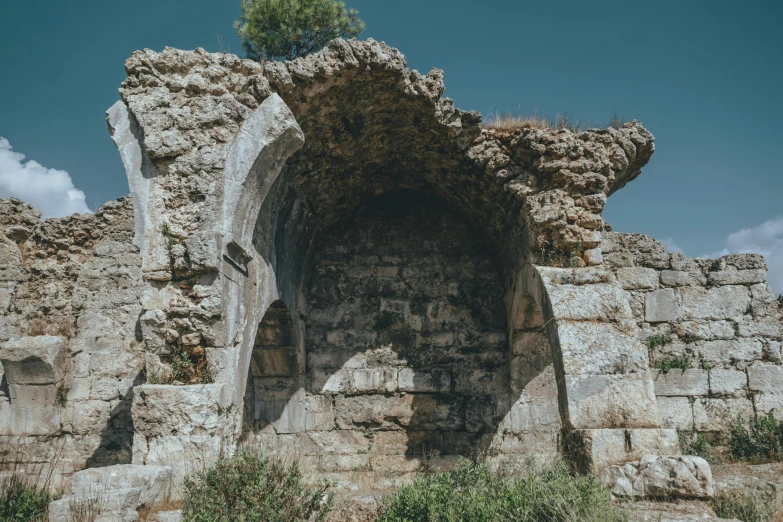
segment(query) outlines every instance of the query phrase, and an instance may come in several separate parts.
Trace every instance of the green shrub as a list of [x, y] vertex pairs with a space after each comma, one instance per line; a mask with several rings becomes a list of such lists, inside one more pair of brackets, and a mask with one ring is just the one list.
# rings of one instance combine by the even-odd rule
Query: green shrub
[[379, 522], [560, 522], [617, 522], [626, 520], [624, 513], [612, 505], [609, 492], [603, 488], [595, 476], [573, 476], [564, 464], [557, 463], [546, 469], [520, 478], [505, 478], [491, 473], [486, 465], [473, 463], [463, 458], [454, 471], [436, 473], [418, 478], [413, 484], [403, 487], [387, 500], [380, 515]]
[[702, 433], [694, 434], [684, 430], [678, 430], [679, 441], [683, 456], [684, 455], [691, 455], [701, 457], [708, 461], [711, 461], [711, 456], [710, 451], [712, 447]]
[[652, 335], [652, 336], [648, 337], [647, 342], [649, 348], [652, 349], [659, 347], [665, 346], [671, 344], [672, 340], [670, 336], [662, 334]]
[[740, 460], [769, 460], [778, 461], [783, 460], [783, 421], [778, 421], [771, 410], [767, 415], [761, 415], [754, 419], [752, 418], [746, 423], [742, 416], [738, 416], [732, 427], [729, 448], [731, 457]]
[[711, 502], [712, 507], [718, 517], [724, 519], [737, 519], [743, 522], [772, 522], [777, 506], [774, 498], [771, 494], [767, 494], [754, 490], [748, 490], [746, 491], [731, 491], [719, 493]]
[[664, 358], [659, 360], [655, 363], [655, 367], [665, 374], [674, 369], [678, 369], [685, 371], [691, 368], [690, 360], [684, 357], [678, 357], [674, 358]]
[[348, 38], [358, 36], [366, 27], [359, 18], [356, 10], [346, 8], [344, 3], [336, 0], [241, 0], [241, 19], [234, 23], [248, 58], [260, 61], [267, 59], [284, 59], [291, 60], [318, 51], [335, 38]]
[[329, 485], [325, 484], [315, 487], [304, 486], [302, 474], [297, 464], [287, 465], [267, 459], [249, 451], [243, 451], [237, 456], [220, 461], [215, 467], [185, 480], [185, 496], [182, 519], [186, 522], [287, 522], [322, 521], [332, 507], [333, 497]]
[[42, 485], [22, 474], [13, 472], [7, 476], [0, 478], [0, 521], [9, 522], [42, 522], [47, 520], [48, 506], [53, 499], [47, 485]]

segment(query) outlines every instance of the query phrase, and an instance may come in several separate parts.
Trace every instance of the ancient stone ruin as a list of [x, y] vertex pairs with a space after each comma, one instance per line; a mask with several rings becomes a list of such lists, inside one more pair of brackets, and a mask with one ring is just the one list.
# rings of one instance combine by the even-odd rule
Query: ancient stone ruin
[[[677, 429], [703, 433], [720, 447], [737, 415], [748, 417], [783, 408], [780, 305], [767, 286], [765, 260], [759, 255], [731, 255], [717, 260], [687, 259], [645, 235], [614, 233], [600, 215], [609, 196], [637, 177], [654, 152], [653, 137], [640, 123], [583, 132], [527, 127], [507, 131], [482, 129], [478, 113], [459, 111], [444, 95], [443, 72], [410, 72], [401, 53], [379, 42], [336, 40], [321, 52], [292, 62], [255, 63], [229, 54], [174, 50], [136, 52], [125, 64], [128, 76], [106, 120], [127, 171], [131, 194], [90, 214], [41, 221], [39, 212], [17, 200], [0, 201], [0, 437], [18, 462], [57, 463], [57, 480], [78, 495], [90, 476], [124, 493], [111, 501], [132, 511], [151, 499], [150, 484], [178, 489], [184, 477], [251, 443], [268, 452], [295, 455], [347, 491], [384, 491], [408, 480], [423, 466], [448, 467], [460, 455], [483, 453], [496, 467], [510, 470], [561, 455], [579, 470], [600, 472], [616, 494], [645, 496], [657, 485], [636, 480], [648, 470], [679, 466], [687, 471], [686, 496], [711, 496], [710, 467], [700, 458], [682, 457]], [[664, 371], [675, 360], [688, 369]]]

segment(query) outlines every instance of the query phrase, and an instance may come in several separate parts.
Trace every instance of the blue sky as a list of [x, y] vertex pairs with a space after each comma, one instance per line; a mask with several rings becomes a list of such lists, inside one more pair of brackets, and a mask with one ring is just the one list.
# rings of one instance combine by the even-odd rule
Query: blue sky
[[[783, 33], [783, 3], [770, 1], [740, 2], [687, 0], [647, 2], [563, 0], [559, 2], [487, 0], [481, 3], [458, 0], [396, 1], [348, 0], [368, 26], [363, 36], [382, 40], [402, 50], [412, 68], [425, 72], [436, 66], [446, 71], [447, 94], [462, 108], [487, 112], [533, 112], [552, 117], [566, 111], [570, 118], [593, 123], [609, 120], [616, 109], [625, 119], [638, 119], [655, 134], [657, 151], [640, 178], [610, 198], [605, 214], [616, 230], [642, 232], [660, 239], [669, 238], [691, 256], [754, 248], [781, 260], [776, 273], [783, 272], [783, 217], [783, 168], [778, 157], [783, 137]], [[239, 13], [239, 0], [138, 0], [131, 2], [80, 0], [5, 2], [0, 11], [0, 132], [7, 142], [1, 142], [0, 169], [14, 169], [44, 181], [59, 168], [58, 190], [72, 190], [71, 201], [57, 209], [61, 213], [80, 206], [78, 188], [84, 192], [90, 209], [128, 192], [125, 174], [104, 122], [104, 111], [118, 99], [117, 88], [125, 76], [123, 62], [135, 49], [172, 47], [219, 50], [217, 32], [233, 52], [242, 52], [231, 25]], [[29, 195], [46, 205], [52, 195]], [[76, 189], [68, 188], [67, 173]]]

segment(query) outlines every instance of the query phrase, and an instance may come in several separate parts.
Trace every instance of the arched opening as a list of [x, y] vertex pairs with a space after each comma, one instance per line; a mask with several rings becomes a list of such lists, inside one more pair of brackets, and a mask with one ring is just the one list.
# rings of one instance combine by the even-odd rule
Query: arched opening
[[486, 454], [505, 464], [529, 465], [531, 459], [550, 457], [558, 451], [560, 424], [552, 357], [542, 316], [532, 299], [508, 298], [500, 260], [484, 236], [458, 211], [433, 193], [398, 190], [370, 200], [332, 228], [316, 235], [302, 283], [305, 368], [297, 364], [297, 346], [301, 345], [293, 319], [281, 300], [272, 304], [257, 329], [245, 394], [245, 437], [279, 451], [296, 443], [298, 455], [331, 472], [374, 474], [347, 479], [354, 483], [418, 471], [421, 465], [449, 466], [458, 455]]
[[245, 391], [243, 421], [244, 431], [261, 430], [285, 417], [284, 413], [297, 388], [296, 377], [301, 374], [297, 354], [296, 331], [290, 314], [284, 303], [275, 300], [268, 309], [258, 327], [252, 352]]

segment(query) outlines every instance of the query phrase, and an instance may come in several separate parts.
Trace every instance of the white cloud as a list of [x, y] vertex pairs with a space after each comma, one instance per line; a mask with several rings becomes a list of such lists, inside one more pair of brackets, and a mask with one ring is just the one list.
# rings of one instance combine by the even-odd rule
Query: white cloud
[[783, 215], [755, 227], [742, 229], [729, 235], [726, 241], [726, 247], [720, 251], [706, 257], [717, 258], [732, 253], [758, 253], [765, 256], [768, 267], [768, 282], [775, 293], [779, 294], [783, 293]]
[[85, 200], [85, 195], [83, 191], [76, 189], [69, 174], [63, 170], [49, 169], [32, 160], [25, 161], [25, 155], [12, 151], [12, 147], [7, 139], [0, 137], [0, 198], [15, 197], [28, 203], [41, 211], [43, 217], [61, 217], [76, 213], [90, 213]]
[[678, 252], [682, 253], [683, 249], [678, 245], [672, 237], [666, 237], [661, 240], [665, 247], [667, 252]]

